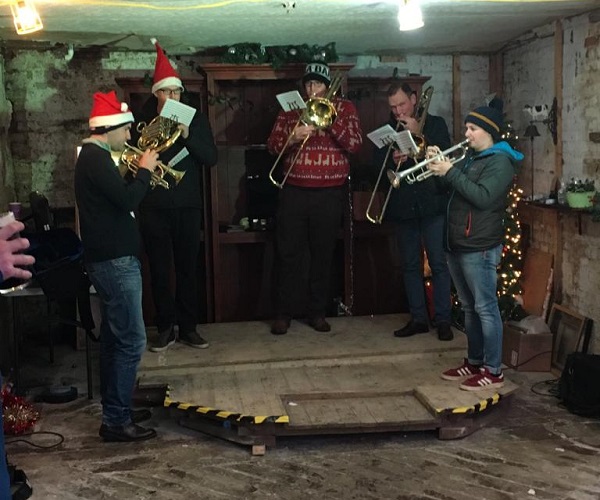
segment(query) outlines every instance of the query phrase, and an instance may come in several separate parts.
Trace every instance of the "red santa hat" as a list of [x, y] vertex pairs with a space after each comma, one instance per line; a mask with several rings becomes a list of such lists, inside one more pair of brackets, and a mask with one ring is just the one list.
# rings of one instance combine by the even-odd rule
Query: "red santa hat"
[[98, 92], [93, 95], [93, 106], [90, 115], [89, 122], [89, 126], [92, 131], [104, 133], [110, 130], [113, 130], [126, 124], [134, 122], [133, 114], [129, 110], [127, 104], [119, 101], [114, 90], [107, 93]]
[[151, 41], [156, 46], [157, 57], [155, 67], [152, 90], [153, 93], [163, 88], [174, 86], [178, 87], [183, 91], [183, 85], [178, 73], [175, 71], [163, 50], [158, 43], [156, 38], [152, 38]]

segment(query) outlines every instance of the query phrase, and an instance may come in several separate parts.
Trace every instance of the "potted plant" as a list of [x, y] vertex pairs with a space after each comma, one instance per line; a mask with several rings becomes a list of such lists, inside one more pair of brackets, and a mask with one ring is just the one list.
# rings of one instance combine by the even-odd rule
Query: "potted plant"
[[578, 178], [571, 178], [566, 188], [566, 198], [568, 205], [572, 208], [588, 208], [592, 207], [592, 200], [595, 194], [595, 181], [588, 179], [582, 180]]

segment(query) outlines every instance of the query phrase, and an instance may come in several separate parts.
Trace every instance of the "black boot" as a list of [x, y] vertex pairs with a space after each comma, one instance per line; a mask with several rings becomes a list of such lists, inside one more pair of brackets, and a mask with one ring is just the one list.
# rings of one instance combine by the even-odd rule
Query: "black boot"
[[411, 320], [402, 328], [398, 330], [394, 331], [394, 336], [400, 338], [409, 337], [419, 333], [426, 333], [430, 330], [426, 323], [415, 322]]

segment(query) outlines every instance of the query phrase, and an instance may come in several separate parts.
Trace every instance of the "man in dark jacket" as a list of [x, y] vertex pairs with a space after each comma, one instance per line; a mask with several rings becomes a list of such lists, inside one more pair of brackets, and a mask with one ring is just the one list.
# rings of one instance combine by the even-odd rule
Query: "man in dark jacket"
[[[452, 340], [453, 336], [451, 326], [451, 281], [443, 248], [444, 213], [447, 200], [447, 189], [439, 179], [431, 178], [411, 184], [403, 181], [397, 190], [393, 190], [386, 214], [386, 218], [397, 223], [397, 232], [403, 268], [403, 278], [411, 315], [411, 319], [405, 326], [394, 332], [395, 337], [406, 337], [429, 331], [429, 319], [424, 284], [423, 261], [423, 248], [424, 246], [432, 273], [434, 316], [433, 321], [438, 330], [438, 339], [443, 340]], [[417, 95], [407, 83], [395, 82], [387, 89], [388, 101], [391, 111], [390, 125], [396, 129], [397, 121], [401, 121], [400, 130], [408, 130], [412, 133], [423, 137], [426, 144], [438, 146], [443, 151], [451, 146], [447, 125], [442, 117], [430, 115], [421, 116], [422, 110], [417, 109]], [[388, 168], [402, 171], [415, 165], [414, 159], [408, 158], [398, 150], [388, 157]], [[376, 152], [376, 165], [382, 165], [387, 151], [385, 147]]]
[[123, 150], [126, 141], [130, 140], [130, 129], [134, 118], [125, 103], [120, 103], [113, 91], [106, 94], [96, 92], [89, 122], [91, 134], [83, 143], [75, 168], [75, 192], [78, 209], [85, 264], [90, 279], [102, 301], [100, 372], [102, 404], [102, 423], [99, 434], [106, 441], [138, 441], [156, 437], [154, 429], [141, 427], [135, 423], [151, 416], [148, 410], [131, 411], [132, 397], [139, 363], [146, 346], [146, 334], [142, 311], [142, 281], [138, 257], [140, 250], [140, 237], [133, 212], [148, 190], [152, 172], [157, 164], [158, 154], [149, 148], [139, 159], [137, 172], [131, 180], [122, 179], [110, 153]]
[[[140, 206], [140, 226], [150, 270], [152, 294], [156, 313], [156, 323], [159, 338], [151, 345], [150, 350], [156, 352], [164, 351], [177, 340], [174, 326], [178, 325], [178, 337], [181, 342], [196, 348], [207, 348], [209, 343], [196, 332], [199, 308], [198, 289], [198, 262], [201, 239], [203, 213], [201, 179], [202, 168], [214, 165], [217, 161], [217, 152], [207, 116], [197, 110], [189, 126], [180, 123], [181, 135], [173, 145], [161, 153], [161, 163], [168, 163], [176, 157], [182, 159], [171, 165], [174, 169], [185, 172], [183, 179], [176, 185], [172, 183], [170, 190], [158, 187], [148, 193]], [[156, 46], [157, 56], [154, 76], [153, 95], [145, 104], [138, 120], [149, 123], [159, 114], [169, 98], [179, 102], [183, 91], [182, 82], [159, 45], [153, 40]], [[175, 271], [175, 297], [171, 291], [171, 261]]]

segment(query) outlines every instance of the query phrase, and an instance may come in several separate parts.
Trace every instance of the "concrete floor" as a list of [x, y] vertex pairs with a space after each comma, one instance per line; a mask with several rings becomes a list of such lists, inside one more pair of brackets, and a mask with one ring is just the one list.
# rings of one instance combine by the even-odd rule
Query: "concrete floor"
[[[105, 444], [97, 437], [101, 410], [98, 400], [89, 401], [84, 395], [71, 403], [58, 405], [40, 404], [41, 418], [35, 430], [59, 433], [66, 439], [58, 447], [42, 449], [8, 439], [7, 451], [10, 461], [26, 472], [34, 491], [33, 499], [207, 499], [370, 499], [505, 500], [509, 499], [596, 500], [600, 498], [600, 421], [581, 418], [568, 413], [549, 392], [554, 387], [551, 373], [524, 373], [507, 370], [506, 374], [521, 388], [512, 396], [512, 403], [505, 418], [461, 440], [441, 441], [435, 432], [422, 432], [278, 438], [276, 449], [268, 449], [265, 456], [252, 456], [248, 448], [182, 427], [167, 409], [155, 406], [150, 424], [158, 429], [158, 439], [136, 444]], [[36, 385], [59, 384], [77, 386], [82, 395], [85, 391], [85, 354], [59, 345], [55, 366], [48, 366], [46, 349], [29, 346], [24, 355], [23, 379], [34, 396]], [[40, 434], [25, 438], [39, 445], [50, 446], [58, 441], [56, 436]], [[209, 331], [204, 335], [214, 342]]]

